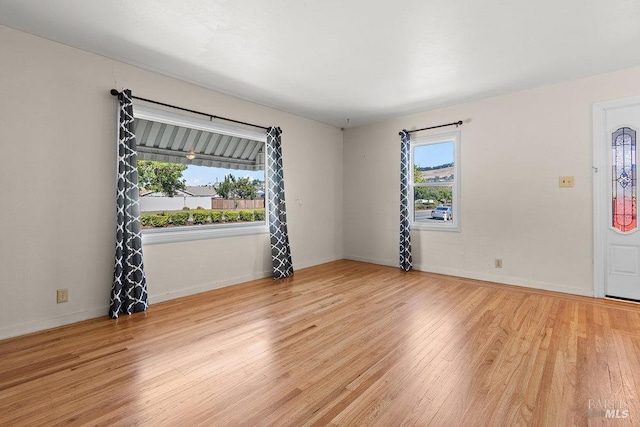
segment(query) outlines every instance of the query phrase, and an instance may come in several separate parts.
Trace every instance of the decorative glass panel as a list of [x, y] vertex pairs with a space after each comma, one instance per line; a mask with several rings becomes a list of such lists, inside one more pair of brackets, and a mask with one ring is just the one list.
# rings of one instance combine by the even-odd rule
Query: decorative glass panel
[[637, 229], [637, 170], [636, 131], [626, 126], [615, 131], [612, 136], [612, 226], [622, 232], [628, 232]]

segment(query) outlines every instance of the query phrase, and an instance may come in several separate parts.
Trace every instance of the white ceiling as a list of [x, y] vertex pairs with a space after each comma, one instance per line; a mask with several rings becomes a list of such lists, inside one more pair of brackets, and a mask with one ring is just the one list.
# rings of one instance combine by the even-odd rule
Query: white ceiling
[[0, 24], [162, 73], [258, 103], [342, 127], [350, 127], [387, 118], [499, 94], [640, 65], [640, 0], [345, 0], [53, 0], [0, 0]]

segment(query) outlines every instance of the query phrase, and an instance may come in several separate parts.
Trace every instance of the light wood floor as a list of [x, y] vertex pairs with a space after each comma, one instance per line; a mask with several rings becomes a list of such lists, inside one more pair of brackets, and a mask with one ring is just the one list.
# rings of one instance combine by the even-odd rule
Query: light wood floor
[[[0, 342], [0, 426], [27, 425], [218, 425], [375, 425], [502, 426], [525, 425], [640, 425], [640, 306], [506, 286], [347, 261], [339, 261], [295, 272], [295, 278], [278, 281], [265, 279], [155, 305], [149, 311], [114, 321], [106, 317]], [[628, 418], [605, 420], [605, 407], [628, 413]]]

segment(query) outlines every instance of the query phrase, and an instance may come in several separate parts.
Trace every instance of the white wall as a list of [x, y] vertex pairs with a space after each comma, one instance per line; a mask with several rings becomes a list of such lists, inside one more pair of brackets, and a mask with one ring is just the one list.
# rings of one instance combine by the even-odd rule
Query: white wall
[[[294, 267], [299, 268], [343, 258], [342, 226], [343, 222], [342, 133], [340, 129], [255, 104], [0, 26], [0, 128], [2, 132], [2, 152], [0, 156], [0, 200], [14, 200], [10, 205], [3, 205], [0, 226], [0, 338], [12, 336], [106, 314], [113, 271], [115, 205], [115, 103], [108, 91], [112, 88], [130, 88], [136, 95], [250, 122], [281, 126], [290, 237]], [[154, 302], [268, 275], [271, 267], [268, 235], [257, 235], [148, 246], [144, 248], [150, 300]], [[55, 304], [56, 288], [69, 287], [70, 302]]]
[[[0, 200], [14, 200], [2, 206], [0, 225], [0, 339], [106, 314], [113, 271], [115, 174], [114, 100], [107, 91], [127, 87], [138, 95], [246, 121], [282, 127], [289, 228], [294, 265], [297, 269], [345, 257], [396, 266], [398, 261], [399, 131], [462, 119], [462, 233], [413, 231], [414, 261], [418, 269], [587, 295], [592, 295], [592, 233], [591, 106], [595, 102], [640, 94], [640, 68], [636, 68], [394, 119], [345, 131], [344, 138], [340, 129], [258, 105], [0, 26], [0, 127], [2, 135], [0, 162]], [[145, 246], [145, 262], [152, 303], [270, 274], [268, 235], [260, 235]], [[560, 175], [575, 175], [575, 188], [560, 189], [557, 182]], [[55, 290], [69, 287], [70, 303], [55, 304]], [[503, 258], [502, 270], [493, 268], [493, 258]]]
[[[426, 231], [412, 231], [414, 266], [421, 270], [593, 296], [592, 167], [592, 104], [604, 100], [640, 95], [640, 67], [618, 72], [407, 116], [345, 131], [344, 143], [345, 199], [345, 257], [396, 266], [398, 262], [399, 226], [399, 130], [414, 129], [462, 120], [461, 153], [462, 178], [461, 201], [462, 229], [460, 233]], [[558, 188], [558, 178], [565, 175], [575, 175], [575, 188]], [[494, 258], [503, 258], [503, 269], [494, 268]]]

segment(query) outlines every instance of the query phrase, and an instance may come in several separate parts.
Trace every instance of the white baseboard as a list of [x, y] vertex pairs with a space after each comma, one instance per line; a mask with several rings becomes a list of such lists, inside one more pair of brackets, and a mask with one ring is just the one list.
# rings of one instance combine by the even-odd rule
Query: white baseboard
[[490, 282], [515, 286], [525, 287], [535, 289], [551, 291], [584, 296], [593, 297], [593, 290], [589, 290], [585, 289], [557, 284], [535, 281], [513, 277], [509, 277], [475, 272], [469, 272], [455, 269], [439, 268], [427, 268], [418, 264], [414, 264], [414, 269], [420, 271], [428, 272], [453, 276]]
[[[497, 275], [466, 271], [455, 269], [426, 267], [420, 264], [414, 264], [413, 269], [420, 271], [453, 276], [490, 282], [515, 286], [526, 287], [534, 289], [545, 290], [583, 296], [594, 297], [593, 290], [562, 285], [558, 284], [535, 281], [513, 277], [508, 277]], [[398, 267], [398, 261], [394, 261], [362, 257], [350, 255], [345, 255], [345, 259], [395, 267]]]
[[397, 260], [393, 261], [380, 259], [377, 259], [352, 255], [345, 255], [343, 259], [364, 262], [374, 264], [387, 266], [394, 267], [399, 267], [399, 261]]
[[[152, 304], [179, 298], [233, 285], [247, 282], [272, 276], [272, 271], [270, 270], [249, 275], [236, 277], [231, 279], [215, 282], [201, 286], [181, 290], [157, 295], [150, 293], [149, 298], [150, 305]], [[334, 261], [344, 259], [341, 257], [329, 257], [331, 258], [318, 259], [311, 262], [301, 263], [294, 263], [294, 271]]]
[[[104, 316], [108, 316], [109, 307], [107, 303], [105, 306], [91, 309], [85, 311], [40, 319], [35, 321], [0, 328], [0, 340], [27, 334]], [[272, 271], [270, 270], [210, 283], [205, 285], [159, 294], [154, 294], [151, 288], [149, 290], [149, 303], [153, 304], [175, 299], [229, 286], [272, 276]], [[315, 261], [294, 264], [294, 270], [302, 269], [342, 259], [344, 259], [340, 256], [314, 260]]]
[[199, 286], [160, 294], [153, 294], [150, 289], [149, 298], [149, 303], [153, 304], [188, 296], [221, 288], [238, 284], [271, 276], [273, 272], [269, 271], [264, 271], [249, 275], [241, 276], [221, 281], [214, 282]]
[[343, 256], [337, 256], [335, 257], [331, 257], [319, 259], [314, 260], [310, 262], [296, 263], [294, 261], [294, 271], [303, 269], [323, 264], [340, 260], [345, 259]]
[[27, 334], [44, 330], [99, 317], [107, 317], [109, 312], [109, 307], [107, 303], [105, 306], [84, 311], [36, 320], [6, 327], [0, 328], [0, 340]]
[[[413, 268], [421, 271], [504, 284], [592, 297], [593, 290], [516, 278], [452, 269], [426, 267], [417, 263]], [[44, 330], [81, 321], [108, 315], [108, 305], [74, 313], [57, 316], [0, 328], [0, 340]], [[272, 276], [272, 271], [263, 271], [257, 273], [233, 278], [187, 289], [182, 289], [178, 291], [159, 294], [150, 293], [149, 298], [150, 304], [157, 303], [233, 285]], [[352, 260], [394, 267], [398, 267], [395, 261], [348, 255], [343, 257], [332, 257], [301, 263], [294, 264], [294, 269], [298, 270], [342, 259]]]

